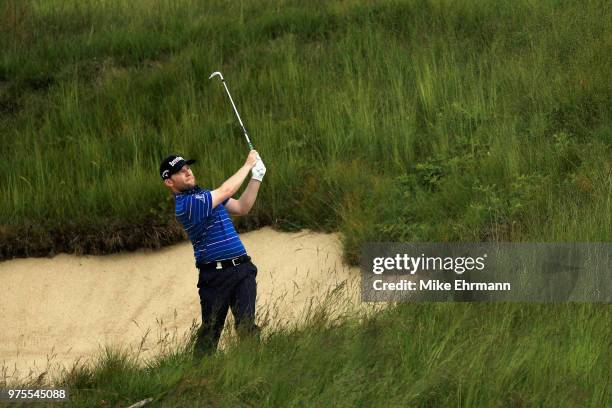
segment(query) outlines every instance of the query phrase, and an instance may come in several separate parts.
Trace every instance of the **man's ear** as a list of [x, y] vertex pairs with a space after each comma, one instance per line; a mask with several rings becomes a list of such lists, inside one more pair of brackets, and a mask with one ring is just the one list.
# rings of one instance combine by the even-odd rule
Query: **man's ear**
[[164, 182], [165, 185], [170, 188], [172, 187], [174, 183], [173, 182], [171, 179], [165, 179]]

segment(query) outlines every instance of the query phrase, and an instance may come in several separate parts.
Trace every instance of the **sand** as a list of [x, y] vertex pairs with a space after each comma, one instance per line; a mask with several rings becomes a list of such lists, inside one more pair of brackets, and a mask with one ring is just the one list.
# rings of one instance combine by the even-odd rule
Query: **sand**
[[[156, 251], [146, 250], [102, 256], [78, 256], [62, 254], [51, 258], [16, 259], [0, 263], [1, 298], [0, 305], [0, 384], [35, 376], [47, 370], [48, 376], [64, 367], [70, 367], [77, 361], [88, 362], [107, 345], [117, 345], [139, 351], [143, 361], [164, 351], [184, 340], [190, 329], [200, 324], [200, 307], [196, 284], [198, 272], [194, 264], [192, 246], [188, 241]], [[258, 270], [257, 320], [268, 332], [282, 325], [301, 325], [308, 309], [318, 304], [335, 288], [342, 288], [336, 295], [335, 304], [346, 303], [337, 310], [355, 307], [360, 308], [359, 269], [342, 264], [338, 235], [309, 232], [284, 233], [265, 228], [240, 235]], [[220, 347], [224, 347], [231, 332], [232, 317], [230, 312]]]

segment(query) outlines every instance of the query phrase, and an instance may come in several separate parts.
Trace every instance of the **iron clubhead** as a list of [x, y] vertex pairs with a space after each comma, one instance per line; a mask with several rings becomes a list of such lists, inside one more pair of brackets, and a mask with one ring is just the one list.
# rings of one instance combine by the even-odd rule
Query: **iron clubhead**
[[219, 76], [222, 81], [224, 81], [223, 74], [222, 76], [221, 72], [217, 71], [215, 72], [214, 72], [210, 75], [209, 79], [211, 79], [216, 76]]

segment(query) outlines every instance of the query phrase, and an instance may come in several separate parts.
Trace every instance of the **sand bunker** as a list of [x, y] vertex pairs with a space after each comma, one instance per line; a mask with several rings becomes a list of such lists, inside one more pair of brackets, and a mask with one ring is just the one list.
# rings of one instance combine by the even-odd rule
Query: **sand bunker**
[[[18, 259], [0, 263], [0, 280], [2, 284], [0, 309], [0, 383], [35, 375], [61, 365], [69, 367], [78, 359], [88, 359], [105, 345], [115, 344], [142, 349], [141, 356], [153, 355], [173, 341], [180, 340], [189, 329], [200, 322], [199, 299], [196, 286], [198, 273], [194, 264], [191, 243], [184, 242], [158, 251], [141, 251], [103, 256], [75, 256], [62, 254], [52, 258]], [[342, 264], [338, 235], [309, 232], [283, 233], [265, 228], [240, 235], [258, 270], [257, 318], [260, 324], [268, 322], [268, 331], [279, 325], [299, 324], [308, 308], [318, 304], [329, 292], [345, 283], [341, 293], [347, 304], [359, 305], [359, 270]], [[228, 318], [221, 348], [227, 335], [232, 319]]]

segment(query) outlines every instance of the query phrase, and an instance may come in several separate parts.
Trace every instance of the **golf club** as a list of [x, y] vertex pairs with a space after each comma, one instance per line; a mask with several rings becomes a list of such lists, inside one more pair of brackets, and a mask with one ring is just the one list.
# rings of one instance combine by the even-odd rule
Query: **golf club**
[[210, 75], [209, 79], [211, 79], [216, 76], [219, 76], [228, 95], [234, 111], [238, 119], [241, 126], [250, 149], [251, 150], [255, 149], [254, 148], [251, 142], [246, 129], [240, 117], [231, 95], [225, 82], [223, 75], [220, 72], [216, 71], [218, 72], [214, 72]]

